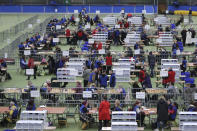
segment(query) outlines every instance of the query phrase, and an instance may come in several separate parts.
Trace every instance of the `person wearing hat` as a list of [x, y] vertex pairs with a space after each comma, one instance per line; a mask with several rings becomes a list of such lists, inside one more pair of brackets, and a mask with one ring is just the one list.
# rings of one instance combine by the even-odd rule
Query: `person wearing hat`
[[105, 96], [107, 95], [103, 96], [103, 100], [100, 104], [99, 109], [99, 124], [98, 131], [101, 131], [102, 127], [102, 126], [107, 127], [108, 122], [111, 120], [110, 115], [110, 104], [107, 100], [107, 96]]

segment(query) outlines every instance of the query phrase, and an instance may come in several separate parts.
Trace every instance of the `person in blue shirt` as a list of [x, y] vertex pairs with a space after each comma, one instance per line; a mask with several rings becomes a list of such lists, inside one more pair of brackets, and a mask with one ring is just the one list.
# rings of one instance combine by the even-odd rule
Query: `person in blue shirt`
[[180, 51], [181, 52], [185, 51], [184, 50], [183, 43], [180, 38], [175, 39], [177, 40], [177, 44]]
[[33, 85], [32, 81], [29, 80], [28, 83], [27, 88], [29, 89], [24, 89], [25, 92], [29, 92], [33, 90], [37, 90], [37, 88]]
[[115, 101], [115, 105], [113, 109], [111, 110], [116, 111], [122, 111], [121, 104], [120, 106], [120, 102], [117, 98]]
[[175, 24], [171, 24], [171, 29], [176, 29], [176, 25]]
[[36, 109], [36, 107], [33, 99], [30, 99], [27, 105], [26, 110], [31, 111], [37, 110]]
[[187, 67], [187, 61], [185, 56], [184, 56], [182, 61], [181, 68], [182, 71], [185, 72]]
[[194, 103], [190, 104], [188, 109], [186, 110], [189, 112], [196, 112], [197, 111], [197, 107], [193, 105], [195, 104], [192, 104]]
[[65, 60], [63, 58], [61, 59], [60, 59], [58, 64], [58, 68], [63, 68], [65, 64]]
[[119, 91], [119, 95], [118, 93], [117, 97], [119, 100], [124, 100], [126, 96], [126, 92], [125, 88], [124, 88], [120, 85], [119, 85], [118, 89]]
[[81, 48], [82, 52], [85, 51], [89, 51], [88, 42], [86, 41]]
[[91, 84], [89, 88], [86, 88], [86, 91], [92, 91], [93, 94], [97, 89], [95, 85], [96, 84]]
[[100, 18], [98, 17], [100, 16], [96, 15], [93, 20], [94, 20], [94, 23], [99, 23]]
[[110, 70], [109, 73], [111, 75], [110, 78], [110, 87], [113, 88], [116, 86], [116, 77], [114, 72], [113, 74], [113, 70]]
[[139, 43], [137, 41], [134, 46], [134, 50], [136, 50], [140, 48], [139, 45]]
[[175, 121], [177, 113], [178, 108], [178, 104], [175, 102], [174, 102], [171, 107], [171, 108], [168, 109], [169, 117], [170, 122], [171, 121]]
[[120, 31], [118, 29], [114, 31], [114, 45], [119, 45], [120, 43]]
[[24, 50], [24, 46], [22, 41], [18, 46], [19, 51], [20, 50]]
[[7, 68], [7, 64], [5, 60], [6, 59], [2, 59], [0, 63], [1, 64], [0, 67]]
[[98, 60], [95, 61], [95, 68], [98, 68], [96, 69], [101, 68], [102, 64], [103, 66], [104, 60], [103, 62], [102, 57], [99, 57]]
[[90, 19], [89, 15], [86, 15], [85, 17], [85, 21], [86, 25], [88, 23], [90, 23]]
[[175, 41], [174, 44], [172, 46], [172, 57], [175, 58], [176, 58], [176, 54], [178, 49], [179, 49], [178, 45]]
[[132, 108], [133, 109], [131, 110], [136, 112], [136, 121], [137, 119], [140, 123], [138, 124], [142, 126], [144, 125], [145, 114], [142, 109], [141, 107], [141, 103], [138, 99], [133, 106]]
[[95, 83], [95, 79], [97, 70], [95, 67], [95, 70], [94, 68], [90, 74], [88, 82], [90, 84]]
[[94, 121], [94, 118], [89, 114], [87, 113], [89, 112], [88, 107], [88, 102], [86, 101], [84, 101], [81, 106], [80, 109], [80, 121], [82, 121], [82, 127], [81, 125], [82, 130], [86, 129], [89, 123]]
[[105, 71], [104, 70], [100, 76], [99, 74], [99, 81], [100, 87], [104, 87], [105, 89], [107, 86], [107, 82], [109, 79], [109, 77], [107, 76]]
[[25, 56], [22, 56], [20, 59], [20, 65], [21, 69], [27, 69], [28, 67], [28, 63], [26, 61]]
[[41, 38], [40, 34], [38, 33], [37, 32], [35, 36], [36, 40], [37, 40]]
[[144, 45], [149, 45], [150, 40], [147, 35], [146, 32], [147, 31], [143, 31], [141, 34], [141, 40], [143, 41]]
[[151, 81], [150, 76], [145, 70], [145, 76], [144, 83], [144, 87], [142, 88], [152, 88], [152, 84]]

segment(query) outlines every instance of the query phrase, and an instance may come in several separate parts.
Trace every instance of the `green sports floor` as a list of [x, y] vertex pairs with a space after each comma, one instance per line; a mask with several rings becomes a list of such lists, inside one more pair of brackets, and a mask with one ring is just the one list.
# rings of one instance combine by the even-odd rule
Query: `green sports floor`
[[[10, 74], [12, 78], [12, 80], [9, 80], [4, 82], [0, 82], [0, 88], [14, 88], [12, 87], [18, 88], [22, 88], [26, 87], [27, 83], [26, 77], [24, 74], [24, 72], [20, 72], [18, 69], [19, 67], [18, 63], [17, 65], [9, 65], [8, 67], [8, 71]], [[19, 24], [24, 21], [28, 19], [34, 15], [34, 14], [9, 14], [10, 15], [4, 14], [0, 14], [0, 24], [3, 24], [0, 29], [0, 38], [2, 34], [1, 32], [5, 30], [10, 29], [15, 25]], [[75, 124], [75, 122], [69, 119], [68, 120], [68, 127], [62, 128], [58, 128], [57, 131], [64, 131], [62, 130], [71, 131], [80, 131], [80, 123]], [[46, 76], [38, 76], [34, 81], [33, 76], [31, 79], [34, 85], [38, 87], [39, 87], [48, 79], [55, 76], [44, 75]], [[41, 19], [41, 22], [47, 18], [50, 17], [57, 17], [53, 15], [39, 15], [38, 18]], [[65, 44], [65, 41], [62, 41], [62, 44], [58, 46], [63, 50], [68, 50], [69, 46]], [[124, 49], [120, 46], [115, 46], [117, 47], [112, 47], [111, 50], [117, 51], [121, 51]], [[144, 49], [145, 50], [152, 51], [156, 51], [156, 47], [154, 46], [149, 46]], [[184, 50], [187, 51], [193, 51], [196, 49], [193, 47], [185, 47]], [[96, 125], [95, 127], [88, 128], [88, 131], [96, 131], [97, 129]], [[156, 87], [155, 82], [156, 78], [151, 78], [152, 83], [153, 87]], [[130, 86], [129, 84], [125, 83], [119, 83], [122, 85], [126, 88], [129, 88]], [[19, 32], [15, 35], [22, 35], [20, 34], [25, 31], [27, 30], [23, 30], [20, 32]], [[2, 44], [0, 45], [0, 49], [8, 44], [6, 43], [7, 44]], [[194, 22], [197, 23], [197, 17], [193, 17]], [[73, 87], [76, 85], [74, 84], [69, 84], [68, 87]], [[4, 128], [0, 127], [0, 130], [9, 129], [9, 126], [8, 128]], [[149, 131], [151, 130], [149, 126], [147, 127], [149, 128], [144, 130]], [[64, 16], [64, 15], [60, 14], [62, 15], [58, 15], [57, 18]], [[31, 36], [32, 32], [30, 30], [29, 36]], [[17, 52], [17, 50], [16, 50], [12, 52]], [[11, 38], [14, 40], [15, 37]], [[195, 83], [197, 80], [196, 78]], [[148, 123], [148, 121], [145, 122]], [[80, 79], [82, 78], [77, 78]], [[11, 126], [10, 129], [12, 128]]]

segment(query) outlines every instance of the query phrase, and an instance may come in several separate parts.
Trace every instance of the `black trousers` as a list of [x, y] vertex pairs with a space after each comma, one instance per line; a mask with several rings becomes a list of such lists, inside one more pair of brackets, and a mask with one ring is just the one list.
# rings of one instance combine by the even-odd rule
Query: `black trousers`
[[70, 37], [66, 37], [67, 39], [67, 44], [70, 44]]
[[112, 66], [106, 66], [106, 72], [109, 76], [109, 71], [111, 70]]
[[99, 125], [98, 130], [101, 131], [102, 129], [102, 127], [107, 127], [107, 125], [109, 121], [107, 120], [99, 120]]
[[88, 80], [84, 80], [84, 87], [88, 87]]
[[[36, 79], [37, 67], [36, 65], [34, 68], [34, 79]], [[29, 74], [28, 76], [28, 80], [29, 80], [31, 76]]]

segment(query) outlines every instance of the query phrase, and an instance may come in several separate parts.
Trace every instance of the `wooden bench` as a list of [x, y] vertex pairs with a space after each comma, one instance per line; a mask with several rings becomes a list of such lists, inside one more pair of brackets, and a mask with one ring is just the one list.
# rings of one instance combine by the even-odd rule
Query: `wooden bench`
[[179, 127], [171, 127], [171, 131], [181, 131]]
[[[111, 127], [102, 127], [102, 131], [111, 131]], [[144, 131], [144, 127], [138, 127], [138, 129], [136, 130], [140, 131]]]
[[[184, 88], [185, 81], [177, 81], [179, 82], [174, 82], [180, 85]], [[161, 83], [162, 85], [162, 81], [155, 81], [156, 85], [157, 88]]]

